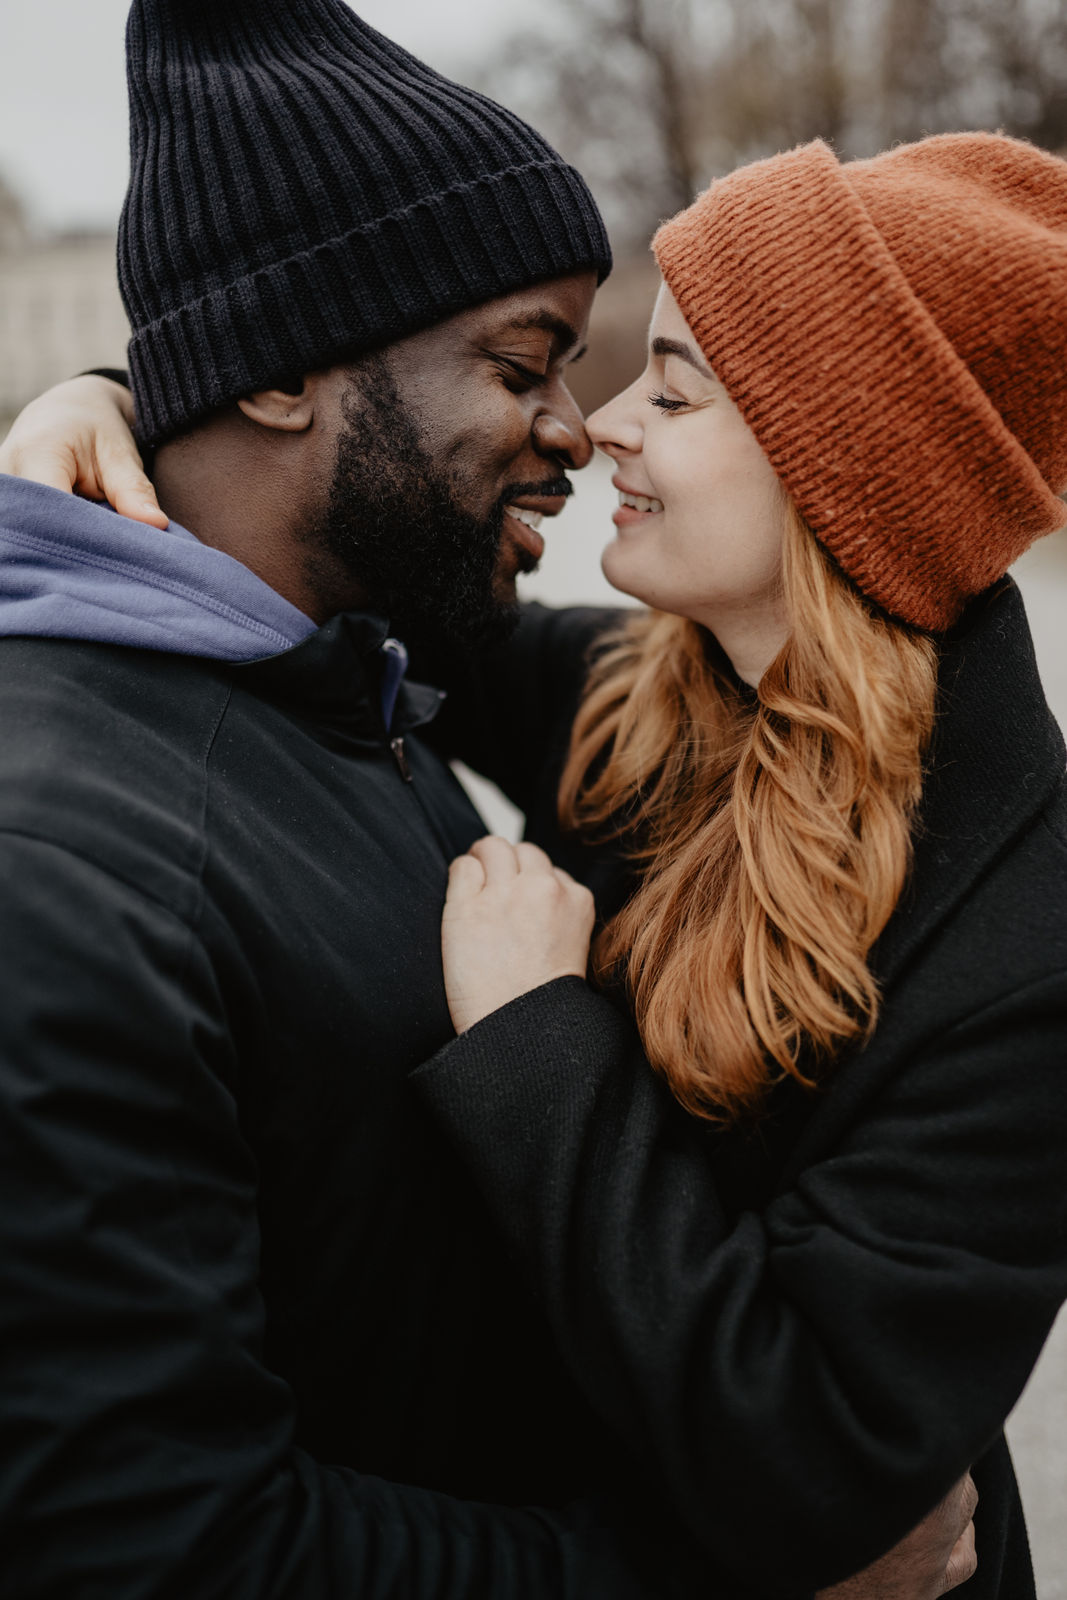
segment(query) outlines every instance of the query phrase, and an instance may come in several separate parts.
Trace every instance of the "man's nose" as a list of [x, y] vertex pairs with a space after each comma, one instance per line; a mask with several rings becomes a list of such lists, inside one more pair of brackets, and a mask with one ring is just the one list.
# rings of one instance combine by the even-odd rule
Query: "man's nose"
[[540, 455], [556, 457], [565, 466], [578, 470], [586, 466], [592, 458], [593, 446], [586, 431], [582, 412], [568, 391], [551, 408], [540, 413], [535, 419], [533, 427], [534, 443]]

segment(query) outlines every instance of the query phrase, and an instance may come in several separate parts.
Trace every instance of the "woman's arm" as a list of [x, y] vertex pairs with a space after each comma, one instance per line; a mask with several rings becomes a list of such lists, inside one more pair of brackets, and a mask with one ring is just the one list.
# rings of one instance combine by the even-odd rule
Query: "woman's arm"
[[[1025, 1382], [1067, 1288], [1067, 1198], [1061, 1169], [1067, 1122], [1062, 1066], [1067, 974], [1057, 970], [916, 1044], [844, 1135], [763, 1210], [727, 1220], [716, 1189], [713, 1133], [684, 1114], [648, 1067], [629, 1022], [577, 977], [560, 977], [486, 1015], [474, 998], [473, 966], [484, 969], [500, 937], [490, 937], [461, 983], [470, 1029], [415, 1074], [415, 1084], [469, 1166], [509, 1243], [525, 1263], [571, 1369], [601, 1414], [655, 1472], [689, 1527], [727, 1568], [772, 1591], [791, 1582], [817, 1589], [863, 1566], [900, 1537], [988, 1448]], [[529, 916], [516, 918], [516, 937], [540, 938]], [[508, 962], [521, 971], [526, 957], [509, 947]]]
[[100, 375], [89, 374], [60, 383], [30, 403], [18, 416], [0, 448], [0, 472], [37, 481], [58, 490], [110, 503], [121, 515], [166, 529], [169, 521], [160, 509], [153, 486], [147, 477], [132, 434], [133, 406], [129, 390], [121, 383]]
[[[515, 637], [476, 656], [441, 658], [410, 640], [411, 674], [449, 689], [443, 712], [423, 736], [449, 759], [460, 759], [496, 783], [526, 813], [539, 802], [552, 805], [550, 768], [560, 765], [585, 675], [585, 662], [593, 641], [621, 615], [606, 609], [525, 607]], [[19, 414], [0, 450], [0, 471], [111, 504], [120, 514], [164, 529], [168, 523], [145, 471], [132, 433], [133, 409], [130, 393], [122, 383], [96, 373], [61, 382], [32, 402]]]
[[[415, 1074], [415, 1084], [471, 1170], [509, 1243], [526, 1265], [568, 1364], [597, 1409], [653, 1470], [688, 1527], [726, 1567], [773, 1592], [791, 1582], [817, 1589], [855, 1571], [903, 1535], [993, 1441], [1033, 1366], [1067, 1286], [1067, 1229], [1062, 1190], [1063, 1111], [1056, 1109], [1067, 985], [1063, 977], [1005, 1001], [931, 1048], [839, 1148], [764, 1209], [727, 1223], [715, 1187], [713, 1138], [683, 1114], [650, 1071], [625, 1020], [578, 978], [563, 978], [522, 997], [475, 1026]], [[1002, 1074], [998, 1049], [1025, 1015], [1033, 1060], [1045, 1062], [1040, 1090], [1023, 1108]]]

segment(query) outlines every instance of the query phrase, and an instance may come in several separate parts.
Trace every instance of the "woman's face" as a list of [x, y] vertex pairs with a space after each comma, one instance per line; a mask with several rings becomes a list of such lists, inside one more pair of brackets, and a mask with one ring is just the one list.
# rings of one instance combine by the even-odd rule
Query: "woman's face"
[[771, 465], [728, 394], [708, 366], [671, 292], [661, 287], [650, 326], [648, 365], [636, 383], [588, 418], [589, 435], [618, 465], [613, 480], [620, 502], [613, 518], [618, 532], [601, 557], [604, 574], [613, 586], [655, 608], [686, 616], [710, 628], [742, 677], [754, 685], [786, 639], [788, 629], [780, 576], [786, 499]]

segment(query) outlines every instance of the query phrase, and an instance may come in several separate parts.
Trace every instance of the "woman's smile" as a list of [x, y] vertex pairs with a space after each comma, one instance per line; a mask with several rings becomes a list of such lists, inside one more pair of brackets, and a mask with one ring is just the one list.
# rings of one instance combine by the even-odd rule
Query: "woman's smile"
[[618, 502], [612, 517], [616, 533], [602, 554], [603, 573], [615, 587], [655, 609], [684, 615], [713, 631], [741, 676], [754, 685], [783, 643], [788, 630], [781, 587], [781, 557], [784, 504], [778, 477], [737, 407], [704, 358], [672, 294], [662, 288], [650, 325], [648, 366], [629, 388], [587, 419], [590, 438], [615, 462]]
[[619, 503], [612, 520], [619, 529], [635, 530], [647, 521], [648, 517], [660, 515], [664, 509], [663, 502], [655, 497], [628, 490], [613, 479], [613, 484], [618, 491]]

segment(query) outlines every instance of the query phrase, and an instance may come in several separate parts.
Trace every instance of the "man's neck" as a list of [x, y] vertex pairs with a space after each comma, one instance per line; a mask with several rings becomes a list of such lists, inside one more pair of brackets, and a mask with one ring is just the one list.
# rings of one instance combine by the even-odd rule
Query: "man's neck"
[[287, 448], [289, 439], [262, 439], [237, 414], [237, 418], [223, 416], [159, 448], [153, 474], [159, 500], [166, 514], [205, 543], [242, 563], [293, 605], [320, 624], [337, 611], [359, 607], [362, 598], [357, 587], [326, 553], [316, 550], [307, 533], [311, 498], [298, 452]]

